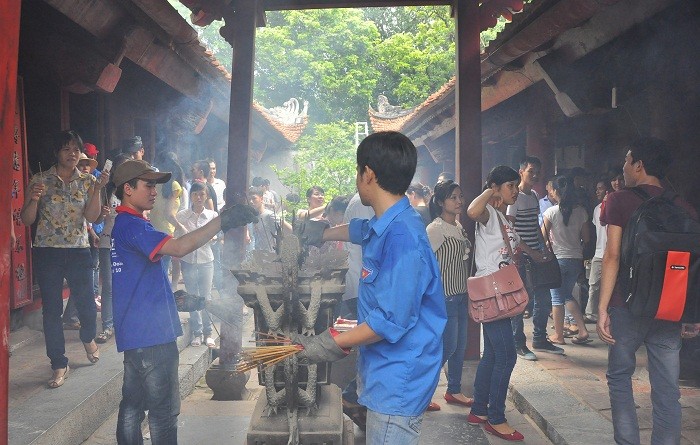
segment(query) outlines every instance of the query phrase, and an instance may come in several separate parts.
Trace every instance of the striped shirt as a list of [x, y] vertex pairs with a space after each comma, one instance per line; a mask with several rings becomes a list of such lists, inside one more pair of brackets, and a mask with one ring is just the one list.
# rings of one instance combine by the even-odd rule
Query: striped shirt
[[507, 208], [506, 215], [511, 217], [515, 217], [514, 227], [516, 232], [527, 245], [533, 249], [540, 250], [540, 235], [539, 218], [540, 210], [539, 199], [535, 191], [532, 189], [530, 194], [526, 194], [522, 191], [520, 191], [516, 202]]
[[457, 221], [455, 226], [446, 222], [442, 218], [438, 217], [426, 227], [426, 229], [431, 246], [436, 255], [440, 270], [445, 297], [467, 293], [466, 285], [469, 275], [470, 255], [472, 247], [461, 224]]

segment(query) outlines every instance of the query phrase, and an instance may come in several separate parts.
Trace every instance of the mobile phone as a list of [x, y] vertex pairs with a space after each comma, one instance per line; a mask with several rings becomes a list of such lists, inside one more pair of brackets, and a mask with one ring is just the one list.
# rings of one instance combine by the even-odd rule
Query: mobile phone
[[112, 161], [109, 159], [107, 159], [104, 164], [103, 171], [108, 172], [111, 170], [112, 165]]

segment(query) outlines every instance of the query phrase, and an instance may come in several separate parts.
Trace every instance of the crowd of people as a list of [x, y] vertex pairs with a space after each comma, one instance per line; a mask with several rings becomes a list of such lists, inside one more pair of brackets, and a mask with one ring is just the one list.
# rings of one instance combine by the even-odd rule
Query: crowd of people
[[[638, 186], [654, 197], [663, 191], [661, 180], [669, 161], [665, 146], [656, 139], [641, 139], [628, 146], [624, 165], [597, 179], [594, 194], [587, 190], [589, 176], [581, 168], [547, 179], [545, 197], [536, 193], [542, 166], [539, 158], [527, 156], [516, 169], [499, 165], [489, 172], [482, 193], [470, 200], [448, 172], [440, 175], [433, 189], [413, 181], [417, 160], [416, 148], [403, 134], [383, 131], [368, 136], [357, 149], [357, 194], [325, 200], [324, 187], [316, 185], [306, 190], [307, 207], [296, 212], [294, 219], [326, 221], [328, 228], [316, 237], [302, 236], [307, 244], [348, 250], [346, 290], [335, 314], [358, 321], [357, 327], [342, 333], [331, 331], [312, 337], [294, 337], [304, 348], [299, 359], [311, 363], [341, 359], [353, 346], [358, 348], [358, 375], [343, 391], [343, 411], [367, 431], [367, 443], [418, 443], [423, 412], [441, 410], [431, 399], [442, 367], [447, 373], [446, 403], [472, 408], [466, 420], [507, 441], [523, 440], [523, 435], [508, 424], [504, 411], [509, 381], [517, 359], [537, 360], [536, 352], [564, 354], [563, 344], [584, 345], [594, 341], [585, 324], [595, 323], [599, 339], [610, 345], [608, 378], [616, 443], [639, 443], [631, 382], [635, 352], [643, 342], [648, 347], [652, 391], [663, 390], [663, 397], [654, 398], [654, 437], [680, 438], [680, 407], [677, 381], [681, 323], [639, 320], [628, 312], [617, 286], [622, 233], [630, 215], [643, 202], [624, 186]], [[119, 443], [138, 443], [144, 411], [148, 410], [153, 443], [170, 443], [176, 437], [179, 406], [176, 339], [182, 332], [173, 297], [182, 274], [186, 291], [210, 299], [212, 290], [221, 284], [222, 229], [246, 227], [247, 250], [275, 251], [277, 232], [293, 230], [282, 216], [283, 203], [266, 178], [254, 177], [248, 192], [248, 205], [225, 206], [225, 183], [216, 177], [216, 164], [211, 158], [192, 162], [189, 182], [175, 152], [161, 153], [154, 166], [143, 161], [144, 145], [138, 136], [127, 141], [111, 164], [98, 171], [97, 146], [83, 142], [77, 132], [61, 132], [52, 144], [57, 164], [32, 177], [21, 216], [25, 225], [37, 224], [33, 246], [36, 278], [41, 291], [45, 342], [53, 373], [48, 387], [60, 388], [69, 374], [63, 329], [77, 328], [89, 363], [99, 362], [99, 345], [115, 336], [118, 350], [124, 352], [124, 378], [117, 433]], [[492, 274], [508, 264], [516, 264], [531, 300], [523, 314], [482, 323], [484, 349], [473, 384], [473, 399], [463, 394], [462, 369], [467, 342], [468, 306], [467, 278]], [[189, 313], [194, 346], [215, 347], [210, 314], [203, 310]], [[562, 279], [555, 285], [536, 284], [530, 275], [533, 267], [555, 260]], [[474, 244], [458, 218], [465, 213], [475, 223]], [[523, 319], [533, 320], [532, 350], [528, 348]], [[70, 302], [63, 311], [63, 279], [70, 289]], [[97, 330], [97, 307], [101, 310], [101, 331]], [[693, 208], [679, 200], [695, 217]]]

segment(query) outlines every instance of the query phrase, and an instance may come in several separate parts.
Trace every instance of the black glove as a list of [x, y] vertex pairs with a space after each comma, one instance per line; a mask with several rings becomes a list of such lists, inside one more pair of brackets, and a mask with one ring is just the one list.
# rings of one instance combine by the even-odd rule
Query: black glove
[[335, 341], [329, 329], [318, 335], [312, 336], [305, 336], [298, 334], [292, 334], [291, 338], [293, 343], [301, 345], [304, 349], [296, 355], [301, 363], [313, 364], [323, 362], [331, 362], [339, 360], [348, 355], [349, 351], [340, 348]]
[[259, 214], [257, 210], [248, 205], [242, 204], [234, 204], [226, 207], [220, 212], [221, 222], [221, 229], [224, 233], [233, 228], [236, 228], [244, 226], [249, 223], [257, 223]]
[[330, 227], [330, 223], [325, 220], [313, 220], [307, 219], [297, 225], [295, 229], [295, 234], [298, 238], [301, 245], [309, 245], [319, 247], [324, 243], [323, 238], [323, 234], [326, 229]]
[[179, 290], [174, 293], [177, 309], [180, 312], [190, 312], [205, 309], [205, 297], [190, 294], [183, 290]]

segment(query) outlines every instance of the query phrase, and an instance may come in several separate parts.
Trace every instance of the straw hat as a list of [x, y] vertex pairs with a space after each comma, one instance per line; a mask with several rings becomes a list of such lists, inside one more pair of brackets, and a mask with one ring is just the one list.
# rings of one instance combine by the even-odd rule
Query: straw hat
[[83, 163], [81, 162], [88, 161], [90, 168], [90, 172], [94, 171], [98, 164], [98, 162], [94, 159], [89, 158], [86, 154], [81, 152], [78, 164]]

